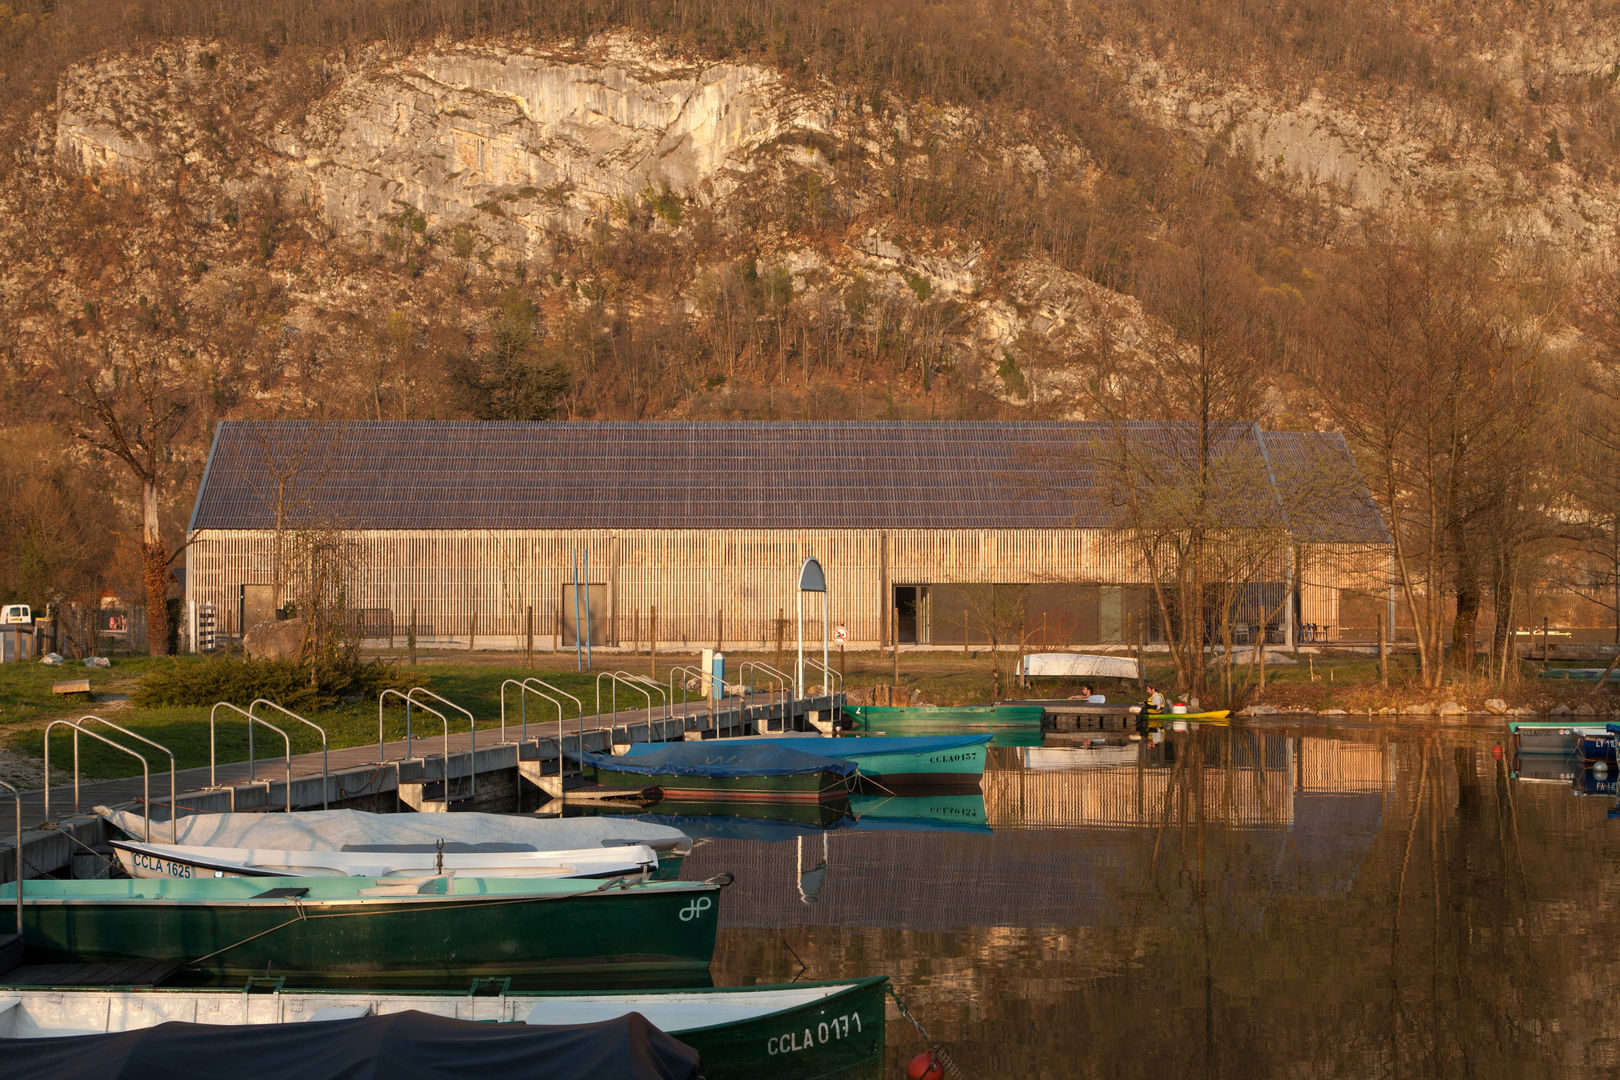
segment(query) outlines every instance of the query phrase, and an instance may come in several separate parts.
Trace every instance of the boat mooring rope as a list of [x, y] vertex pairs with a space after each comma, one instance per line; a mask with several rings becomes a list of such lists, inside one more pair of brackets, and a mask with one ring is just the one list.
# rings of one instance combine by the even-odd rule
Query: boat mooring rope
[[[42, 822], [37, 828], [42, 831], [47, 830], [56, 831], [72, 843], [82, 848], [87, 853], [106, 863], [111, 868], [117, 869], [117, 863], [111, 858], [86, 844], [71, 832], [60, 828], [55, 822]], [[44, 873], [43, 869], [22, 857], [22, 853], [18, 851], [17, 856], [19, 863], [26, 862], [29, 868]]]
[[892, 982], [885, 983], [885, 988], [896, 1004], [902, 1016], [914, 1026], [932, 1054], [947, 1074], [960, 1080], [967, 1080], [966, 1076], [950, 1055], [947, 1049], [933, 1040], [908, 1008], [895, 989]]

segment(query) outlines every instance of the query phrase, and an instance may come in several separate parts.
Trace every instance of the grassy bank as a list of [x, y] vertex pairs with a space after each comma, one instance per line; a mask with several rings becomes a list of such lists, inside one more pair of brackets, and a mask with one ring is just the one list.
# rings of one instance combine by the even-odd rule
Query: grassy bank
[[[129, 703], [141, 677], [166, 665], [198, 663], [198, 659], [127, 657], [106, 669], [18, 664], [0, 665], [0, 745], [13, 754], [42, 759], [45, 727], [53, 720], [93, 714], [132, 729], [172, 750], [179, 769], [209, 764], [209, 706], [140, 708]], [[1392, 660], [1388, 687], [1380, 686], [1377, 660], [1358, 654], [1303, 654], [1297, 663], [1271, 663], [1265, 688], [1248, 699], [1291, 711], [1367, 713], [1454, 701], [1475, 712], [1490, 698], [1543, 712], [1560, 704], [1607, 715], [1616, 696], [1586, 684], [1541, 682], [1527, 666], [1518, 681], [1506, 689], [1482, 679], [1455, 678], [1438, 691], [1418, 687], [1410, 659]], [[499, 728], [504, 681], [538, 676], [584, 700], [587, 713], [596, 711], [596, 679], [602, 671], [623, 670], [654, 676], [667, 689], [672, 666], [697, 667], [697, 654], [662, 654], [656, 659], [597, 651], [594, 671], [577, 671], [573, 653], [537, 655], [529, 668], [520, 654], [486, 652], [422, 653], [414, 666], [403, 656], [389, 656], [408, 686], [423, 686], [471, 711], [481, 731]], [[869, 701], [875, 687], [897, 686], [904, 699], [939, 705], [981, 704], [996, 698], [996, 667], [987, 651], [902, 650], [897, 664], [888, 652], [833, 652], [831, 659], [853, 701]], [[306, 715], [325, 730], [333, 749], [372, 743], [378, 738], [378, 706], [376, 700], [353, 700]], [[80, 742], [85, 777], [122, 776], [140, 772], [136, 759], [88, 739]], [[1080, 688], [1076, 680], [1038, 680], [1021, 689], [1011, 678], [1012, 657], [1001, 656], [1001, 698], [1068, 697]], [[219, 710], [216, 733], [219, 762], [246, 760], [249, 727], [238, 712]], [[309, 728], [261, 708], [262, 716], [288, 731], [295, 754], [320, 749], [319, 735]], [[761, 661], [790, 674], [796, 661], [792, 653], [728, 653], [728, 674], [734, 678], [743, 661]], [[89, 677], [92, 700], [65, 699], [50, 692], [54, 680]], [[285, 743], [273, 731], [256, 726], [253, 751], [261, 760], [281, 755]], [[393, 739], [404, 735], [403, 708], [393, 697], [384, 712], [384, 738]], [[557, 710], [534, 696], [525, 696], [529, 724], [555, 724]], [[71, 733], [59, 728], [52, 736], [52, 766], [71, 762]], [[1146, 678], [1164, 688], [1171, 683], [1171, 669], [1161, 656], [1148, 658]], [[524, 714], [516, 689], [506, 688], [507, 723], [515, 728]], [[1134, 700], [1139, 690], [1130, 682], [1099, 685], [1114, 700]], [[417, 713], [416, 734], [432, 736], [444, 730], [435, 717]], [[644, 698], [621, 687], [617, 698], [621, 708], [638, 707]], [[446, 708], [453, 732], [467, 730], [464, 717]], [[772, 685], [763, 672], [754, 671], [749, 681], [762, 690]], [[612, 683], [602, 680], [603, 708], [607, 709]], [[565, 701], [568, 718], [578, 711]], [[674, 698], [683, 696], [677, 679]], [[820, 679], [806, 671], [812, 686]]]

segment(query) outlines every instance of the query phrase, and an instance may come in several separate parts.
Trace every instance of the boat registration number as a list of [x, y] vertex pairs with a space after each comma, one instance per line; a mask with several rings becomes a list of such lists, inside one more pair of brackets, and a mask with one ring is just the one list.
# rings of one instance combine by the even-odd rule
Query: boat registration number
[[807, 1026], [800, 1031], [794, 1031], [772, 1036], [767, 1041], [767, 1056], [774, 1056], [795, 1053], [860, 1034], [863, 1029], [859, 1013], [850, 1013], [819, 1022], [815, 1028]]
[[133, 866], [137, 869], [150, 871], [160, 876], [179, 878], [191, 878], [193, 874], [193, 866], [176, 863], [168, 860], [139, 853], [131, 853]]

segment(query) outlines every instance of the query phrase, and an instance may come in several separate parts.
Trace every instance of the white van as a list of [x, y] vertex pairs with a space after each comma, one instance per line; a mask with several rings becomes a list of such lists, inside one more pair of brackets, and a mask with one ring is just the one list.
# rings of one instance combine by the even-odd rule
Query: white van
[[0, 608], [0, 626], [8, 626], [31, 625], [33, 621], [30, 606], [26, 604], [8, 604]]

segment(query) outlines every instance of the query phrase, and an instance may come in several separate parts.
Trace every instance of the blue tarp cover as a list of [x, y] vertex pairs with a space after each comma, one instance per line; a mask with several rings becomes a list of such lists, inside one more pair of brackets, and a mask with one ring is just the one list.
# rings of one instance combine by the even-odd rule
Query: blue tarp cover
[[757, 743], [751, 740], [713, 740], [700, 742], [637, 744], [655, 748], [644, 752], [625, 756], [567, 751], [569, 757], [600, 768], [645, 775], [661, 775], [724, 777], [796, 775], [824, 770], [839, 775], [849, 775], [855, 772], [855, 763], [772, 744]]
[[[775, 746], [834, 759], [851, 759], [892, 754], [924, 754], [986, 744], [992, 737], [989, 733], [977, 734], [934, 736], [857, 736], [835, 737], [809, 735], [763, 736], [748, 736], [738, 739], [717, 741], [740, 745]], [[654, 743], [636, 743], [626, 752], [626, 756], [643, 757], [659, 751], [664, 744]]]

